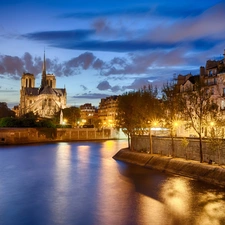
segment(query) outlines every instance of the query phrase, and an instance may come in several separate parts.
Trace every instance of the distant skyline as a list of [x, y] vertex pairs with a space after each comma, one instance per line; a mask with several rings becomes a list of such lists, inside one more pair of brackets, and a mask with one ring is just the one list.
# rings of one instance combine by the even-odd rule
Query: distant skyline
[[159, 87], [179, 74], [185, 75], [189, 73], [198, 74], [200, 66], [204, 66], [208, 59], [222, 59], [225, 47], [225, 1], [213, 0], [188, 0], [184, 2], [179, 1], [155, 0], [131, 0], [127, 1], [111, 0], [104, 1], [74, 0], [9, 0], [0, 2], [0, 102], [6, 102], [10, 108], [19, 104], [20, 92], [20, 80], [23, 72], [33, 73], [36, 78], [36, 87], [40, 87], [44, 50], [46, 57], [47, 72], [55, 74], [58, 88], [67, 87], [67, 104], [73, 106], [79, 106], [85, 103], [90, 103], [94, 106], [98, 106], [100, 99], [113, 95], [119, 95], [127, 91], [136, 90], [150, 83]]

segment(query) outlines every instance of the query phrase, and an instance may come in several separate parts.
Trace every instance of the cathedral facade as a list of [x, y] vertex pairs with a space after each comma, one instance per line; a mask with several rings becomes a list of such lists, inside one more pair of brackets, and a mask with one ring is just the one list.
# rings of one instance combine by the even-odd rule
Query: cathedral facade
[[44, 57], [42, 73], [41, 86], [39, 87], [35, 87], [35, 78], [34, 74], [27, 73], [23, 73], [21, 80], [20, 100], [19, 111], [19, 117], [27, 113], [32, 112], [40, 117], [47, 118], [52, 118], [55, 113], [66, 107], [67, 95], [65, 88], [56, 88], [56, 79], [54, 75], [46, 73], [46, 68], [45, 55], [44, 53]]

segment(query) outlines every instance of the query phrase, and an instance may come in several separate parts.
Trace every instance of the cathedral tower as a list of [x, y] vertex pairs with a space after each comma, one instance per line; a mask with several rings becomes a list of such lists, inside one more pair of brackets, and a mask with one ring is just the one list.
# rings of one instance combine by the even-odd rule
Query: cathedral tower
[[41, 89], [42, 89], [47, 85], [46, 74], [46, 66], [45, 55], [45, 51], [44, 53], [44, 58], [43, 63], [42, 76], [41, 85]]

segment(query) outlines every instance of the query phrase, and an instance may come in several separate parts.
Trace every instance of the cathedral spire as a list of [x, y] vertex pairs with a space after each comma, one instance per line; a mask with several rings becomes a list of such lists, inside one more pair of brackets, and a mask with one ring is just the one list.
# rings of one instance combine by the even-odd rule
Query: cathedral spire
[[41, 84], [41, 88], [43, 88], [47, 85], [46, 74], [46, 67], [45, 54], [45, 50], [44, 52], [44, 58], [43, 62], [42, 77]]

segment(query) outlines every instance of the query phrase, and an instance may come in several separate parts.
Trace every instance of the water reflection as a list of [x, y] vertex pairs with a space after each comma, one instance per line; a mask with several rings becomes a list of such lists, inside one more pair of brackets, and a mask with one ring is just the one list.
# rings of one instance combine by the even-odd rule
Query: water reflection
[[69, 190], [70, 185], [71, 159], [71, 147], [72, 146], [67, 143], [59, 143], [56, 148], [55, 170], [53, 174], [54, 176], [53, 181], [54, 179], [54, 183], [52, 191], [50, 192], [52, 195], [50, 198], [51, 200], [49, 204], [50, 210], [52, 214], [52, 218], [57, 221], [62, 221], [65, 212], [67, 208], [67, 194]]
[[212, 225], [210, 224], [216, 225], [225, 224], [225, 198], [224, 194], [220, 194], [208, 192], [199, 197], [201, 198], [199, 200], [200, 205], [202, 208], [201, 212], [196, 221], [196, 225], [200, 224], [205, 225]]
[[192, 205], [192, 201], [191, 190], [188, 180], [181, 177], [172, 177], [165, 182], [161, 189], [160, 194], [162, 201], [163, 202], [165, 206], [165, 210], [167, 211], [167, 220], [168, 224], [177, 224], [175, 223], [184, 224], [190, 224], [189, 217], [190, 219], [190, 209]]
[[165, 224], [165, 219], [163, 211], [164, 211], [164, 207], [162, 203], [159, 201], [153, 198], [147, 197], [146, 196], [141, 194], [142, 195], [139, 195], [138, 203], [139, 201], [138, 208], [138, 221], [140, 221], [140, 224], [148, 224], [161, 225]]
[[19, 225], [40, 225], [44, 224], [57, 225], [77, 224], [82, 225], [150, 225], [220, 225], [225, 224], [225, 194], [224, 190], [189, 179], [171, 175], [114, 160], [111, 158], [118, 150], [127, 146], [127, 141], [105, 141], [103, 142], [91, 142], [59, 143], [28, 146], [12, 146], [5, 151], [0, 150], [0, 224], [7, 225]]

